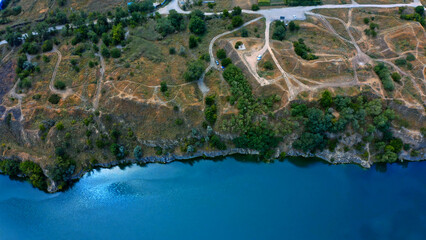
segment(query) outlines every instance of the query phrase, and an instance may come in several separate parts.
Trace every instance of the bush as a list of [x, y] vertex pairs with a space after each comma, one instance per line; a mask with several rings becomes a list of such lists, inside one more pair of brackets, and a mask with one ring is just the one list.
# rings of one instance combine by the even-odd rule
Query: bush
[[140, 159], [142, 158], [143, 154], [143, 152], [141, 146], [139, 146], [139, 145], [135, 147], [133, 153], [134, 157], [139, 160]]
[[174, 47], [170, 47], [172, 48], [169, 48], [169, 54], [172, 55], [176, 54], [176, 49]]
[[226, 146], [217, 135], [212, 135], [214, 136], [211, 136], [209, 141], [211, 146], [216, 148], [220, 150], [226, 150]]
[[184, 74], [184, 79], [189, 82], [193, 81], [197, 81], [202, 75], [204, 71], [204, 65], [202, 61], [200, 60], [196, 60], [198, 61], [192, 61], [188, 63], [187, 69], [185, 73]]
[[160, 88], [161, 92], [165, 93], [165, 91], [166, 93], [168, 89], [167, 84], [166, 82], [161, 82], [160, 84]]
[[204, 21], [205, 20], [203, 20], [197, 16], [195, 16], [191, 18], [189, 24], [189, 28], [191, 32], [197, 34], [201, 34], [205, 33], [206, 29], [206, 25]]
[[263, 68], [267, 70], [273, 70], [274, 68], [274, 64], [269, 61], [267, 61], [263, 64]]
[[224, 67], [226, 67], [232, 63], [232, 60], [230, 58], [226, 58], [221, 61], [221, 65]]
[[370, 19], [368, 18], [364, 18], [363, 20], [364, 24], [369, 24], [370, 23]]
[[42, 51], [45, 52], [51, 51], [53, 48], [53, 42], [51, 40], [48, 40], [44, 41], [44, 42], [42, 46]]
[[28, 89], [32, 87], [32, 83], [30, 79], [26, 78], [22, 79], [19, 83], [19, 87], [23, 89], [23, 88]]
[[56, 94], [52, 94], [48, 99], [49, 102], [53, 104], [58, 104], [61, 99], [61, 98], [60, 96]]
[[236, 48], [234, 49], [237, 49], [242, 45], [244, 44], [240, 41], [237, 41], [234, 47]]
[[62, 122], [60, 120], [56, 125], [56, 129], [60, 131], [64, 130], [64, 126]]
[[300, 29], [300, 26], [298, 25], [293, 21], [292, 20], [289, 24], [289, 30], [292, 31], [296, 31]]
[[18, 160], [12, 159], [5, 159], [1, 161], [0, 162], [0, 171], [5, 174], [11, 176], [16, 176], [21, 173], [19, 166], [20, 166], [20, 162]]
[[20, 163], [19, 168], [23, 175], [27, 177], [33, 186], [43, 190], [46, 189], [46, 177], [43, 172], [40, 166], [37, 164], [33, 162], [29, 161], [25, 161]]
[[406, 60], [409, 61], [414, 61], [416, 59], [414, 55], [410, 53], [408, 55], [407, 53]]
[[45, 63], [49, 63], [50, 62], [50, 58], [48, 56], [44, 55], [43, 54], [42, 59]]
[[226, 58], [226, 51], [223, 49], [218, 49], [216, 53], [218, 59], [221, 60], [225, 58]]
[[382, 82], [384, 89], [388, 91], [393, 91], [394, 89], [394, 84], [392, 80], [391, 75], [388, 69], [384, 64], [385, 63], [380, 63], [374, 67], [374, 70], [379, 77]]
[[247, 29], [246, 28], [242, 28], [241, 33], [241, 37], [248, 37], [249, 33]]
[[190, 49], [194, 48], [198, 46], [198, 40], [196, 36], [192, 35], [190, 35], [189, 42], [189, 47]]
[[121, 56], [121, 50], [117, 48], [113, 48], [110, 53], [111, 53], [111, 57], [116, 58], [120, 58]]
[[258, 5], [257, 4], [253, 4], [251, 8], [253, 11], [258, 11], [260, 9]]
[[398, 66], [402, 66], [407, 64], [407, 63], [406, 59], [404, 59], [400, 58], [400, 59], [395, 60], [395, 64]]
[[232, 19], [232, 25], [234, 28], [241, 27], [239, 26], [243, 25], [244, 22], [241, 16], [234, 16]]
[[274, 33], [273, 31], [272, 39], [281, 41], [285, 39], [286, 33], [286, 29], [285, 24], [280, 21], [276, 21], [275, 24]]
[[175, 120], [175, 124], [179, 126], [183, 125], [184, 121], [183, 123], [183, 119], [179, 118]]
[[66, 88], [66, 84], [63, 82], [59, 80], [57, 80], [56, 82], [55, 80], [54, 87], [57, 89], [64, 90]]
[[104, 45], [101, 47], [101, 55], [106, 58], [109, 58], [110, 56], [110, 52], [108, 48]]
[[402, 77], [401, 76], [398, 72], [393, 72], [391, 76], [394, 81], [399, 83]]
[[241, 15], [242, 11], [241, 7], [237, 6], [235, 7], [234, 7], [232, 11], [232, 15], [235, 16]]
[[319, 58], [315, 55], [309, 52], [313, 51], [312, 50], [306, 46], [303, 39], [299, 39], [298, 41], [293, 42], [294, 49], [297, 55], [298, 55], [302, 58], [309, 61], [310, 60], [318, 59]]

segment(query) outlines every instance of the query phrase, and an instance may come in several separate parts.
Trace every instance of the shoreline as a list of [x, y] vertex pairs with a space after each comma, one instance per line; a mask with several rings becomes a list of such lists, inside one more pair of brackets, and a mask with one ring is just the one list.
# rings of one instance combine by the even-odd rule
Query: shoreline
[[[210, 160], [221, 159], [232, 156], [259, 157], [260, 153], [256, 150], [237, 148], [232, 148], [227, 150], [215, 151], [198, 151], [194, 153], [181, 155], [177, 154], [170, 154], [163, 156], [147, 156], [140, 159], [128, 158], [121, 160], [117, 160], [106, 163], [100, 163], [92, 164], [91, 169], [83, 169], [76, 173], [75, 172], [69, 180], [73, 183], [65, 189], [58, 189], [55, 182], [47, 176], [48, 186], [45, 190], [46, 193], [53, 193], [65, 191], [71, 187], [88, 173], [96, 169], [108, 169], [119, 166], [138, 165], [153, 163], [167, 164], [177, 161], [183, 162], [186, 161]], [[331, 152], [327, 150], [313, 154], [314, 153], [305, 153], [291, 149], [287, 152], [281, 151], [278, 148], [273, 157], [269, 160], [257, 161], [258, 162], [270, 162], [287, 158], [297, 158], [314, 159], [330, 165], [351, 164], [357, 165], [365, 169], [369, 169], [376, 164], [388, 164], [404, 162], [417, 162], [426, 161], [426, 156], [411, 157], [403, 152], [400, 155], [400, 160], [393, 162], [376, 162], [364, 160], [354, 152]], [[26, 181], [25, 176], [15, 176], [11, 180]], [[44, 168], [43, 170], [46, 175], [46, 170]], [[286, 153], [283, 158], [282, 153]], [[0, 174], [7, 175], [3, 174], [0, 170]]]

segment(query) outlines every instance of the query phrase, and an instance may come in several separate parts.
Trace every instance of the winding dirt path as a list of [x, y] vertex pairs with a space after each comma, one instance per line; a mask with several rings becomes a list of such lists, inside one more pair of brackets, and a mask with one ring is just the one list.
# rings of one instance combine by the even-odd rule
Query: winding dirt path
[[60, 90], [55, 88], [54, 85], [54, 84], [58, 69], [62, 59], [62, 55], [60, 51], [58, 50], [56, 46], [55, 45], [52, 51], [58, 54], [58, 59], [53, 72], [52, 75], [49, 85], [49, 87], [50, 91], [57, 95], [61, 96], [62, 99], [64, 99], [73, 94], [73, 93], [72, 89], [67, 87], [67, 89], [65, 90]]
[[96, 93], [93, 102], [93, 109], [96, 111], [99, 105], [99, 101], [102, 90], [103, 82], [106, 66], [104, 59], [102, 55], [97, 53], [98, 54], [94, 54], [100, 58], [100, 65], [101, 63], [100, 72], [101, 75], [97, 82], [96, 91]]

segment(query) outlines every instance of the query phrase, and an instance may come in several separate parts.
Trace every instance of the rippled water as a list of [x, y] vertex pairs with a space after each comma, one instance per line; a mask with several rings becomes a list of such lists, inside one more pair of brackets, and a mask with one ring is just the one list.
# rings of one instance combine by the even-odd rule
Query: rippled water
[[222, 161], [201, 161], [190, 164], [178, 162], [167, 164], [150, 164], [145, 167], [132, 166], [122, 170], [118, 167], [94, 172], [86, 176], [66, 193], [46, 194], [34, 189], [27, 183], [12, 181], [5, 176], [0, 176], [0, 239], [426, 239], [426, 162], [405, 165], [389, 164], [386, 171], [366, 170], [354, 165], [330, 166], [322, 163], [299, 160], [298, 164], [287, 161], [270, 164], [237, 161], [233, 158], [227, 158]]

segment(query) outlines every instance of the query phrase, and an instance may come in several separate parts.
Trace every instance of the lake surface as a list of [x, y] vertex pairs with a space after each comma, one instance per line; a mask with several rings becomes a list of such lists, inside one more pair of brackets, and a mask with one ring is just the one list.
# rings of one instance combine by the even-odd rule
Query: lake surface
[[199, 161], [192, 164], [177, 162], [169, 164], [150, 164], [144, 167], [132, 166], [122, 170], [118, 167], [96, 171], [82, 179], [71, 189], [65, 193], [47, 194], [34, 189], [26, 182], [11, 181], [7, 176], [0, 176], [0, 239], [195, 239], [426, 239], [426, 162], [408, 164], [404, 166], [396, 164], [387, 165], [387, 171], [374, 169], [366, 170], [354, 165], [340, 165], [332, 166], [319, 162], [299, 160], [297, 165], [287, 160], [269, 164], [238, 161], [234, 158], [227, 158], [220, 161]]

